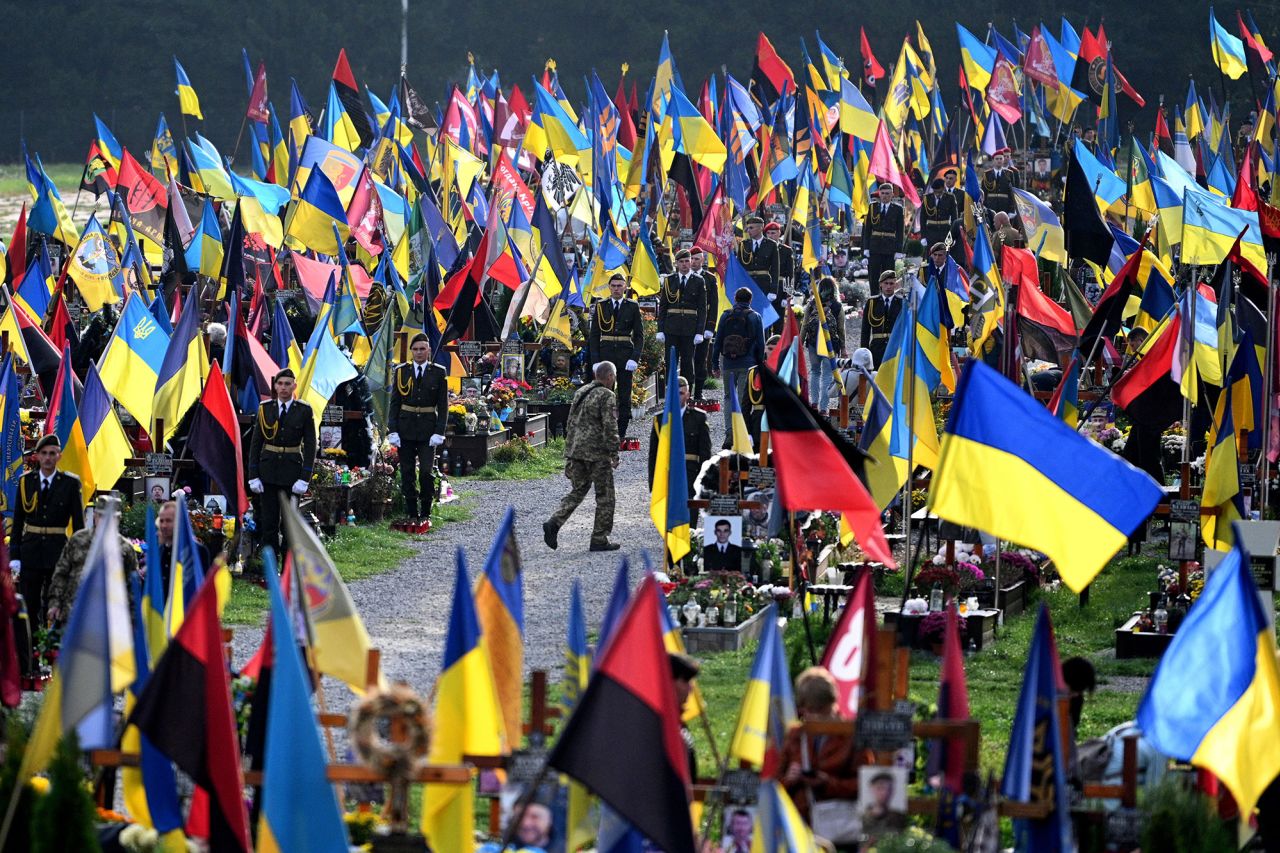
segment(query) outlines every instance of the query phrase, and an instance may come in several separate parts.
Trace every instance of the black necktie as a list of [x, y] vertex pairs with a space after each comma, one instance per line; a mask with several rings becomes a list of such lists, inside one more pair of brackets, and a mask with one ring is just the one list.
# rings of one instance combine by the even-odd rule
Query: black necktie
[[41, 482], [41, 498], [47, 496], [50, 486], [50, 480], [42, 477]]
[[286, 416], [288, 409], [288, 405], [287, 403], [281, 404], [280, 409], [280, 418], [282, 419]]
[[613, 300], [613, 312], [616, 316], [620, 308], [620, 300]]

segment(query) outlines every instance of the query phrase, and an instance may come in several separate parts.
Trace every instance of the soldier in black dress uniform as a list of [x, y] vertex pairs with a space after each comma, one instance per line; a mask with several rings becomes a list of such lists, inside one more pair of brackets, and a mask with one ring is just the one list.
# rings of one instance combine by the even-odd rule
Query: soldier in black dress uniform
[[434, 494], [433, 466], [436, 448], [445, 441], [444, 433], [448, 415], [448, 398], [447, 375], [441, 366], [430, 361], [430, 344], [427, 335], [419, 333], [412, 339], [410, 347], [413, 362], [399, 365], [394, 374], [388, 417], [389, 443], [399, 449], [399, 463], [407, 522], [413, 532], [424, 533], [430, 530], [430, 515]]
[[983, 204], [987, 214], [988, 224], [994, 224], [994, 213], [1006, 212], [1012, 220], [1018, 214], [1012, 188], [1017, 187], [1016, 171], [1009, 167], [1008, 162], [1009, 148], [1004, 148], [994, 153], [992, 168], [988, 169], [982, 178]]
[[592, 367], [604, 361], [612, 362], [616, 367], [617, 381], [616, 385], [619, 439], [624, 442], [631, 415], [632, 379], [643, 349], [643, 326], [641, 313], [636, 300], [626, 298], [627, 282], [623, 274], [615, 273], [609, 281], [610, 297], [596, 302], [591, 309], [588, 337], [588, 354]]
[[928, 246], [946, 241], [958, 216], [955, 198], [945, 191], [945, 182], [941, 179], [935, 179], [931, 184], [931, 192], [923, 197], [921, 208], [921, 235], [923, 245]]
[[657, 338], [666, 348], [675, 347], [678, 356], [680, 373], [683, 377], [694, 377], [693, 356], [695, 346], [702, 342], [707, 320], [706, 313], [707, 306], [703, 279], [691, 271], [689, 250], [680, 250], [676, 256], [676, 272], [664, 277], [659, 293], [657, 325], [658, 329]]
[[885, 270], [894, 268], [895, 255], [904, 251], [904, 222], [903, 207], [892, 202], [893, 185], [885, 181], [878, 186], [878, 200], [872, 203], [864, 222], [862, 234], [862, 249], [868, 260], [868, 281], [873, 282], [878, 281]]
[[702, 402], [705, 383], [711, 369], [710, 356], [714, 334], [713, 326], [720, 316], [719, 302], [720, 288], [719, 281], [715, 273], [705, 267], [705, 254], [701, 248], [695, 247], [691, 250], [691, 271], [703, 279], [707, 305], [706, 320], [706, 328], [703, 332], [703, 341], [695, 347], [693, 389], [695, 402]]
[[765, 237], [777, 243], [778, 259], [778, 291], [780, 300], [790, 293], [795, 285], [795, 263], [794, 250], [789, 239], [791, 228], [784, 229], [783, 224], [772, 221], [766, 224], [764, 231]]
[[738, 258], [759, 289], [773, 302], [778, 302], [780, 274], [780, 258], [778, 250], [778, 244], [766, 238], [763, 231], [764, 221], [761, 217], [753, 215], [748, 217], [745, 222], [746, 234], [739, 243], [736, 250]]
[[60, 443], [56, 435], [46, 435], [38, 442], [35, 454], [39, 470], [24, 474], [19, 481], [9, 549], [11, 556], [10, 567], [19, 573], [18, 588], [30, 617], [42, 625], [45, 613], [44, 593], [58, 559], [68, 539], [68, 524], [74, 533], [84, 526], [81, 482], [77, 476], [56, 469], [62, 453]]
[[861, 345], [871, 351], [873, 358], [873, 365], [877, 370], [880, 366], [894, 325], [902, 308], [903, 300], [896, 295], [897, 281], [896, 274], [892, 268], [881, 273], [879, 281], [880, 294], [869, 298], [865, 306], [861, 326]]
[[313, 410], [308, 403], [294, 398], [296, 379], [292, 370], [287, 368], [280, 371], [272, 380], [276, 398], [261, 404], [252, 432], [248, 472], [250, 490], [260, 496], [258, 518], [259, 546], [280, 550], [280, 501], [289, 499], [289, 495], [304, 495], [309, 486], [317, 448], [317, 435]]

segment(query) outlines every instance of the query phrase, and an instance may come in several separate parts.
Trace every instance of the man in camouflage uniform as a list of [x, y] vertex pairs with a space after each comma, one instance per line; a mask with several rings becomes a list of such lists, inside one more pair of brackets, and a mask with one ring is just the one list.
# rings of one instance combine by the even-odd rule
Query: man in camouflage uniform
[[613, 471], [619, 465], [619, 443], [615, 393], [616, 367], [611, 361], [602, 361], [594, 366], [594, 380], [578, 390], [571, 405], [566, 429], [565, 474], [571, 484], [571, 490], [562, 500], [559, 508], [543, 526], [545, 543], [554, 550], [558, 545], [558, 532], [581, 502], [590, 488], [594, 485], [596, 501], [595, 519], [589, 551], [617, 551], [620, 545], [607, 540], [613, 526], [615, 499]]
[[[70, 614], [96, 530], [111, 498], [104, 495], [98, 497], [95, 506], [93, 528], [85, 527], [75, 532], [67, 542], [53, 570], [46, 593], [47, 622], [59, 630], [63, 629]], [[137, 554], [132, 544], [123, 536], [119, 536], [127, 593], [133, 601], [128, 579], [138, 573]]]

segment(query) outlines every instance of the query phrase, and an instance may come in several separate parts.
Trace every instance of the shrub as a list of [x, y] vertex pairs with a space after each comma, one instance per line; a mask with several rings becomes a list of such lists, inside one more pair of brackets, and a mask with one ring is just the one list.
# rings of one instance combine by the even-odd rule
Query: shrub
[[498, 463], [512, 463], [532, 460], [535, 454], [533, 449], [525, 438], [517, 437], [503, 443], [494, 449], [491, 454], [491, 461]]

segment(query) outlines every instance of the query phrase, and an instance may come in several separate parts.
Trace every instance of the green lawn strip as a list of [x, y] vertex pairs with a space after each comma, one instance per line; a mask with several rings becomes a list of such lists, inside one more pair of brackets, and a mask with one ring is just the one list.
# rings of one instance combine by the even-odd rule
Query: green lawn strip
[[[69, 205], [74, 202], [75, 195], [83, 172], [84, 164], [72, 163], [44, 163], [43, 168], [58, 189], [65, 203]], [[22, 163], [0, 164], [0, 195], [28, 194], [25, 167]]]
[[[348, 583], [397, 568], [403, 561], [415, 553], [411, 544], [418, 537], [390, 529], [388, 521], [354, 526], [340, 526], [325, 544], [343, 580]], [[238, 578], [233, 581], [232, 595], [223, 614], [222, 622], [227, 625], [259, 625], [269, 604], [267, 591], [253, 583]], [[452, 522], [470, 519], [472, 512], [466, 500], [435, 506], [432, 516], [436, 528]]]
[[507, 461], [503, 458], [508, 455], [500, 447], [493, 455], [488, 463], [470, 475], [471, 479], [491, 481], [496, 480], [515, 480], [519, 481], [540, 479], [561, 474], [564, 470], [564, 439], [557, 438], [538, 448], [531, 448], [509, 455], [524, 456]]

